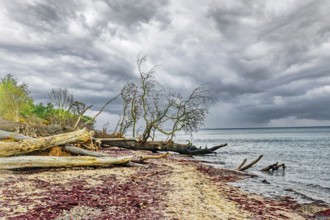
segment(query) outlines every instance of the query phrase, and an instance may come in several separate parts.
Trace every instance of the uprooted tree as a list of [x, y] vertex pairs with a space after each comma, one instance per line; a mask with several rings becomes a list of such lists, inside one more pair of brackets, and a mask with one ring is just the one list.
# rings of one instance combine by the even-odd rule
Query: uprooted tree
[[[213, 153], [223, 145], [216, 146], [212, 148], [200, 149], [190, 144], [185, 145], [172, 142], [176, 133], [182, 130], [189, 133], [196, 131], [203, 125], [208, 112], [208, 106], [213, 100], [208, 90], [202, 87], [197, 87], [186, 97], [178, 93], [169, 92], [156, 82], [155, 78], [158, 66], [157, 65], [145, 71], [144, 67], [147, 60], [146, 56], [137, 59], [137, 64], [139, 76], [139, 82], [135, 83], [131, 82], [125, 85], [120, 94], [122, 99], [122, 114], [117, 124], [116, 130], [120, 133], [125, 133], [131, 128], [133, 138], [137, 136], [137, 124], [142, 125], [143, 131], [138, 141], [116, 140], [101, 139], [97, 140], [105, 146], [119, 146], [125, 148], [136, 150], [167, 151], [173, 151], [185, 154], [206, 154]], [[164, 142], [154, 140], [156, 132], [162, 133], [168, 137]]]

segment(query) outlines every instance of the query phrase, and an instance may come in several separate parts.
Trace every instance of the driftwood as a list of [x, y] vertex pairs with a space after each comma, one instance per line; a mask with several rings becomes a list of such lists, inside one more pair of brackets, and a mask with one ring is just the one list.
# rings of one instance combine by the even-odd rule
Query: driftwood
[[47, 136], [65, 133], [74, 131], [75, 129], [68, 127], [52, 125], [44, 126], [46, 125], [36, 125], [24, 124], [16, 122], [7, 121], [7, 120], [0, 119], [0, 130], [9, 132], [13, 132], [26, 133], [35, 135], [40, 136]]
[[[95, 143], [100, 145], [101, 147], [105, 147], [114, 146], [134, 150], [146, 150], [154, 152], [161, 151], [170, 151], [188, 155], [199, 155], [212, 154], [216, 154], [215, 151], [223, 147], [227, 146], [227, 144], [223, 144], [219, 145], [209, 148], [198, 148], [189, 144], [180, 144], [171, 142], [153, 141], [148, 142], [144, 144], [139, 142], [135, 139], [115, 138], [100, 138], [96, 139]], [[0, 130], [0, 137], [7, 138], [11, 138], [17, 140], [23, 140], [32, 139], [32, 138], [18, 134], [13, 133], [4, 131], [2, 136]], [[65, 150], [68, 151], [72, 150], [78, 153], [70, 152], [76, 154], [84, 155], [86, 154], [82, 153], [83, 149], [79, 148], [72, 148], [72, 146], [67, 146]], [[95, 155], [98, 155], [102, 156], [102, 152], [101, 154], [95, 152]], [[0, 150], [0, 156], [7, 156], [1, 154], [1, 147]], [[90, 155], [91, 151], [87, 155], [94, 156], [94, 155]], [[60, 143], [55, 145], [61, 145]], [[26, 152], [22, 152], [23, 155]], [[71, 134], [70, 132], [66, 134]], [[33, 139], [34, 141], [37, 139]], [[10, 154], [9, 156], [14, 154]]]
[[20, 129], [21, 128], [25, 126], [23, 124], [14, 122], [8, 121], [1, 119], [0, 120], [0, 130], [11, 132], [19, 131]]
[[102, 152], [88, 150], [77, 147], [75, 146], [67, 145], [63, 147], [63, 151], [64, 150], [72, 154], [77, 155], [87, 156], [100, 157], [107, 157], [111, 156], [107, 154]]
[[31, 137], [25, 136], [21, 134], [17, 133], [10, 132], [6, 131], [0, 130], [0, 140], [3, 139], [21, 140], [31, 139]]
[[266, 167], [265, 167], [259, 171], [265, 171], [272, 172], [276, 170], [277, 170], [282, 167], [283, 169], [283, 171], [286, 167], [284, 163], [278, 164], [278, 162], [275, 163], [270, 165]]
[[244, 166], [245, 162], [246, 164], [247, 159], [245, 159], [237, 169], [237, 170], [242, 171], [244, 171], [250, 168], [254, 165], [259, 161], [260, 161], [260, 160], [263, 156], [264, 155], [260, 155], [259, 157], [250, 163]]
[[0, 169], [12, 169], [25, 168], [60, 167], [78, 167], [87, 166], [107, 166], [120, 164], [124, 164], [130, 162], [133, 158], [133, 156], [115, 157], [102, 157], [80, 156], [70, 156], [66, 157], [48, 156], [19, 156], [21, 157], [16, 157], [0, 158]]
[[[80, 155], [88, 156], [101, 157], [111, 157], [109, 154], [101, 152], [93, 151], [88, 150], [80, 148], [73, 146], [64, 146], [63, 149], [68, 152], [73, 154]], [[130, 162], [137, 163], [145, 163], [146, 160], [153, 159], [159, 159], [164, 158], [170, 155], [169, 153], [164, 153], [166, 154], [154, 155], [144, 155], [137, 158], [132, 159]]]
[[237, 169], [238, 170], [240, 170], [244, 165], [247, 161], [246, 157]]
[[[78, 147], [72, 146], [64, 146], [63, 149], [64, 150], [72, 154], [88, 156], [97, 157], [111, 157], [110, 155], [106, 153], [88, 150], [83, 149]], [[166, 154], [152, 155], [145, 155], [141, 156], [136, 159], [132, 159], [131, 162], [136, 163], [145, 163], [146, 160], [155, 159], [159, 159], [164, 158], [170, 155], [169, 153], [164, 153]]]
[[[69, 157], [39, 156], [23, 156], [7, 158], [0, 158], [0, 169], [14, 169], [19, 168], [42, 167], [62, 167], [85, 166], [106, 166], [119, 164], [129, 166], [143, 166], [136, 163], [145, 163], [146, 160], [151, 159], [158, 159], [166, 157], [169, 155], [168, 153], [160, 155], [148, 155], [137, 157], [130, 156], [126, 157], [113, 157], [106, 153], [88, 150], [71, 145], [67, 145], [65, 144], [79, 141], [84, 142], [89, 141], [93, 133], [85, 130], [81, 130], [74, 132], [37, 139], [15, 133], [0, 130], [0, 139], [5, 139], [7, 142], [0, 142], [0, 156], [12, 156], [20, 154], [24, 154], [49, 148], [53, 146], [64, 145], [58, 147], [74, 155], [80, 155], [78, 156]], [[8, 142], [9, 140], [13, 142]]]
[[141, 143], [134, 139], [110, 138], [107, 138], [103, 139], [96, 139], [96, 143], [97, 141], [101, 146], [102, 147], [118, 147], [133, 150], [146, 150], [154, 152], [161, 151], [169, 151], [176, 152], [181, 154], [194, 155], [202, 155], [216, 153], [215, 151], [223, 147], [227, 146], [227, 144], [218, 145], [210, 148], [197, 148], [196, 146], [181, 144], [170, 142], [152, 141], [144, 143]]
[[133, 159], [132, 162], [137, 163], [145, 163], [146, 160], [153, 159], [159, 159], [168, 157], [171, 154], [167, 153], [164, 153], [166, 154], [154, 155], [147, 155], [141, 156], [137, 159]]
[[31, 139], [21, 140], [17, 142], [6, 142], [0, 141], [0, 157], [4, 157], [17, 155], [26, 154], [31, 152], [40, 150], [44, 150], [57, 145], [61, 145], [69, 143], [78, 142], [86, 142], [90, 140], [93, 134], [94, 133], [83, 129], [84, 130], [80, 130], [68, 133], [51, 136], [47, 137]]

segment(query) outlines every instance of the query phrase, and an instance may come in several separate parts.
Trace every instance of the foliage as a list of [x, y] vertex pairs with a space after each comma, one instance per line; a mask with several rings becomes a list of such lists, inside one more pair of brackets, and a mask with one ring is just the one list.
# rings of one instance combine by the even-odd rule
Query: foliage
[[33, 105], [33, 101], [30, 96], [30, 92], [26, 83], [19, 84], [15, 78], [11, 74], [7, 74], [4, 78], [1, 79], [0, 86], [0, 117], [4, 118], [4, 119], [18, 122], [22, 117], [22, 113], [29, 110]]
[[9, 121], [24, 122], [32, 124], [47, 124], [64, 125], [73, 127], [77, 127], [82, 124], [92, 121], [92, 117], [84, 116], [85, 111], [91, 107], [91, 106], [86, 107], [84, 103], [78, 101], [74, 101], [73, 95], [69, 93], [66, 89], [53, 89], [48, 93], [53, 103], [49, 103], [45, 105], [41, 103], [37, 104], [33, 104], [33, 100], [30, 96], [30, 92], [26, 83], [19, 84], [15, 78], [10, 73], [0, 80], [0, 117]]
[[40, 103], [36, 105], [33, 105], [32, 111], [31, 113], [41, 118], [46, 120], [50, 120], [54, 112], [54, 106], [50, 103], [46, 104], [48, 105], [42, 105], [44, 104]]

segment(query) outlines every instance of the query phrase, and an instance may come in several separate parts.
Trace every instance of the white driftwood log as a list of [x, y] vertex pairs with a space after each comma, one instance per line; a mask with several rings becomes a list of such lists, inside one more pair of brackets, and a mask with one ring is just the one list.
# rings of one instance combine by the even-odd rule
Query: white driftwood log
[[59, 157], [55, 156], [21, 156], [17, 157], [0, 158], [0, 169], [7, 169], [30, 168], [43, 168], [48, 167], [46, 168], [55, 167], [73, 167], [94, 166], [107, 166], [127, 163], [133, 159], [133, 156], [113, 157], [102, 157], [80, 156]]
[[56, 135], [47, 137], [28, 139], [21, 140], [17, 142], [6, 142], [0, 141], [0, 157], [4, 157], [17, 155], [26, 154], [34, 151], [43, 150], [47, 149], [54, 146], [68, 144], [66, 143], [81, 142], [86, 142], [90, 140], [94, 133], [83, 129], [77, 131]]

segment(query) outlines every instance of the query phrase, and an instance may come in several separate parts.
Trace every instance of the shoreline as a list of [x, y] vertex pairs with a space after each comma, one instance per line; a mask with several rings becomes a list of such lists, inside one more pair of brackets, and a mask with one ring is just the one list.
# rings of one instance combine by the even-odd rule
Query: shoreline
[[[70, 217], [77, 219], [123, 219], [127, 218], [132, 219], [266, 219], [327, 219], [330, 214], [330, 204], [300, 204], [288, 197], [272, 199], [243, 191], [238, 187], [228, 184], [250, 176], [251, 174], [218, 168], [203, 164], [199, 161], [178, 155], [172, 155], [167, 159], [151, 160], [148, 164], [137, 167], [84, 168], [66, 169], [34, 169], [22, 171], [2, 172], [0, 176], [1, 181], [0, 202], [0, 219], [66, 219]], [[133, 151], [117, 149], [105, 149], [106, 152], [115, 156], [148, 154], [148, 152]]]
[[[286, 196], [291, 197], [296, 201], [301, 204], [312, 203], [326, 204], [330, 204], [330, 203], [324, 200], [320, 199], [316, 199], [316, 198], [299, 191], [292, 186], [292, 188], [283, 188], [283, 184], [271, 182], [268, 181], [267, 177], [263, 176], [256, 172], [244, 173], [252, 178], [247, 178], [237, 181], [233, 182], [233, 186], [238, 187], [244, 192], [253, 193], [270, 199], [278, 197], [282, 197]], [[243, 173], [226, 167], [220, 166], [224, 164], [223, 162], [215, 162], [204, 160], [195, 159], [202, 163], [218, 169], [222, 169], [236, 171], [238, 174]], [[266, 186], [269, 189], [257, 190], [255, 189]], [[278, 194], [273, 190], [280, 190], [277, 188], [281, 188], [280, 192], [286, 192]]]

